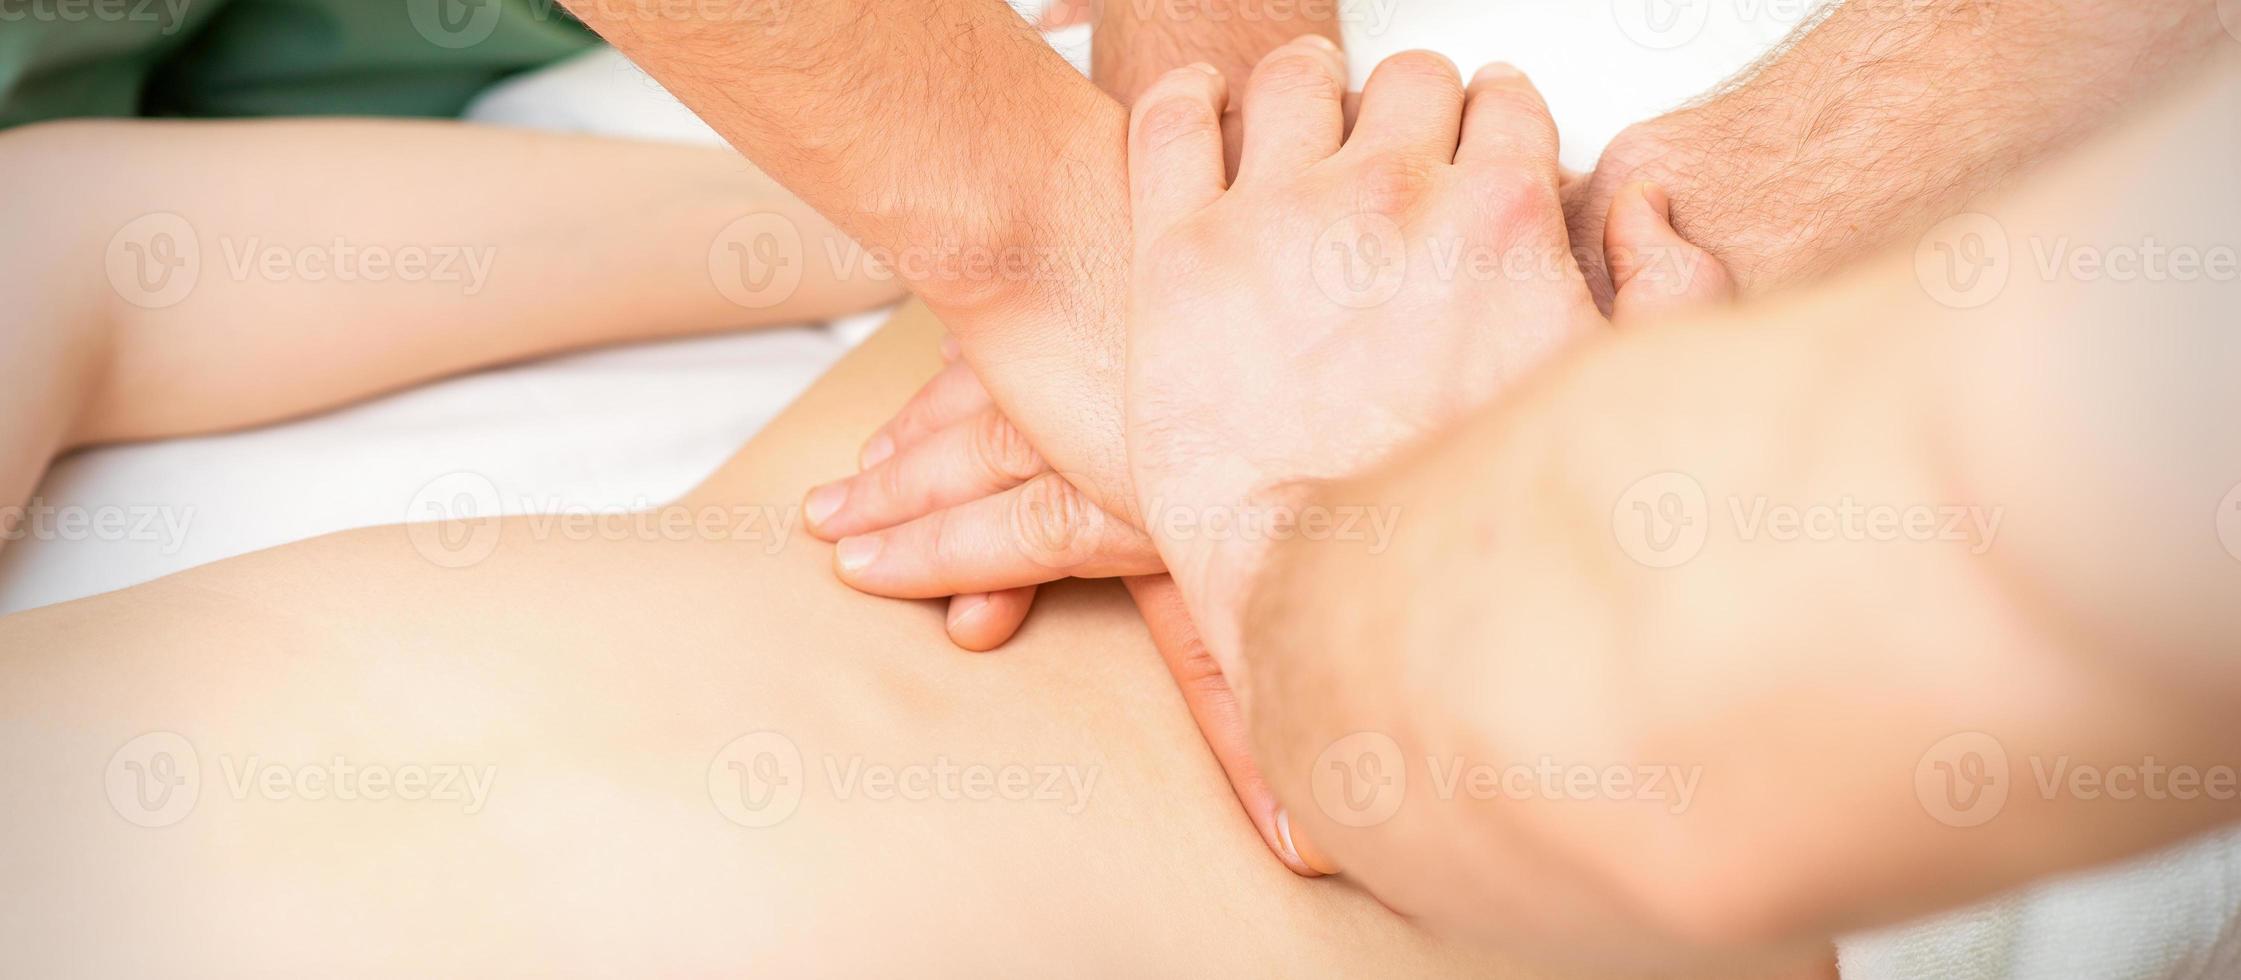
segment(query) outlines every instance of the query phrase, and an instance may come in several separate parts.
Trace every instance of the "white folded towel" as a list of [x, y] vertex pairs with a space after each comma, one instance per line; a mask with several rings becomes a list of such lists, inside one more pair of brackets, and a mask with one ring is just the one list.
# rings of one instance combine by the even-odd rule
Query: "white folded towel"
[[2241, 977], [2241, 830], [2228, 830], [2134, 862], [2055, 879], [1974, 907], [1894, 929], [1847, 938], [1839, 944], [1842, 980], [2230, 980]]

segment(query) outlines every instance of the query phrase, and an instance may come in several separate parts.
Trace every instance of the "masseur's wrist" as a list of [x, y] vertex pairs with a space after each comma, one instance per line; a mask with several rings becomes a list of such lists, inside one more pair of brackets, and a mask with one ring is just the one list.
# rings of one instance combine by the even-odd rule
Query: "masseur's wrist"
[[1250, 711], [1249, 659], [1244, 631], [1250, 607], [1277, 550], [1302, 536], [1303, 515], [1316, 505], [1324, 485], [1321, 481], [1246, 484], [1205, 481], [1195, 488], [1166, 490], [1165, 495], [1144, 500], [1145, 525], [1198, 624], [1209, 653], [1220, 663], [1245, 707]]

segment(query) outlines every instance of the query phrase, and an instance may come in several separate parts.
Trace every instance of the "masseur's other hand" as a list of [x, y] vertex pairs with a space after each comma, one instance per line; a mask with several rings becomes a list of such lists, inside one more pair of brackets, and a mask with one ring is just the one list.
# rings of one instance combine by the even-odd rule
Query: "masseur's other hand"
[[[1304, 484], [1352, 474], [1477, 407], [1567, 343], [1605, 325], [1572, 257], [1558, 193], [1557, 136], [1546, 107], [1529, 81], [1507, 65], [1488, 66], [1465, 86], [1448, 60], [1422, 51], [1395, 55], [1372, 72], [1351, 134], [1345, 129], [1340, 100], [1346, 74], [1339, 52], [1301, 39], [1269, 55], [1241, 94], [1247, 133], [1235, 182], [1225, 181], [1218, 119], [1230, 96], [1219, 76], [1183, 68], [1161, 78], [1135, 105], [1130, 141], [1134, 236], [1125, 430], [1141, 515], [1231, 687], [1246, 692], [1237, 623], [1262, 554], [1274, 535], [1344, 531], [1289, 509]], [[1375, 501], [1364, 501], [1356, 532], [1376, 516]]]
[[946, 366], [865, 444], [858, 475], [811, 490], [804, 506], [813, 534], [836, 540], [836, 567], [851, 585], [882, 595], [925, 598], [951, 596], [946, 628], [951, 640], [970, 650], [988, 650], [1005, 643], [1024, 622], [1039, 583], [1071, 575], [1129, 575], [1126, 584], [1143, 615], [1151, 638], [1255, 828], [1278, 858], [1298, 874], [1311, 875], [1333, 871], [1310, 844], [1296, 838], [1250, 755], [1247, 730], [1234, 695], [1206, 651], [1171, 579], [1162, 573], [1148, 537], [1090, 505], [1071, 484], [1050, 470], [1000, 414], [947, 337], [942, 348]]
[[950, 340], [943, 340], [945, 367], [865, 442], [858, 474], [812, 489], [803, 503], [808, 526], [815, 536], [835, 542], [835, 570], [851, 587], [898, 599], [950, 597], [947, 632], [960, 647], [989, 650], [1008, 640], [1024, 619], [1038, 584], [1063, 578], [1153, 574], [1163, 570], [1149, 540], [1134, 527], [1098, 508], [1070, 482], [1049, 468], [1023, 435], [1005, 418]]
[[[1036, 584], [1071, 576], [1147, 574], [1165, 569], [1146, 535], [1097, 508], [1043, 462], [995, 408], [969, 367], [956, 360], [954, 343], [943, 343], [948, 365], [864, 445], [862, 473], [813, 490], [806, 505], [812, 533], [847, 544], [838, 551], [839, 574], [851, 585], [876, 594], [917, 599], [955, 594], [947, 624], [952, 639], [969, 649], [988, 650], [1006, 641], [1024, 620]], [[1619, 286], [1616, 313], [1620, 323], [1668, 315], [1695, 304], [1724, 301], [1733, 295], [1733, 282], [1719, 262], [1672, 231], [1665, 194], [1653, 185], [1635, 184], [1617, 192], [1603, 221], [1603, 259]]]

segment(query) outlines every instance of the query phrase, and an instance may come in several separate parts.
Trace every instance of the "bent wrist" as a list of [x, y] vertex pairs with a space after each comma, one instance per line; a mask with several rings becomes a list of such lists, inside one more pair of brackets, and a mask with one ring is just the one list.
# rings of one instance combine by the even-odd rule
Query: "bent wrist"
[[1170, 485], [1165, 494], [1145, 499], [1142, 512], [1146, 528], [1185, 596], [1210, 651], [1222, 665], [1242, 699], [1248, 695], [1243, 676], [1252, 666], [1244, 661], [1244, 625], [1247, 611], [1276, 547], [1299, 537], [1303, 513], [1316, 498], [1315, 484], [1290, 482], [1275, 484], [1232, 484], [1218, 492], [1179, 490]]

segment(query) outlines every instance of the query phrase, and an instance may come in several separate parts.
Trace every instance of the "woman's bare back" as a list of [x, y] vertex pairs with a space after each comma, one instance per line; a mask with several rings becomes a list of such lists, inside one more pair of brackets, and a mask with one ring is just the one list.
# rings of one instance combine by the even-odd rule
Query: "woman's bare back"
[[828, 548], [787, 527], [802, 488], [845, 467], [857, 434], [872, 429], [935, 364], [930, 317], [902, 315], [676, 508], [702, 530], [655, 518], [597, 528], [538, 518], [350, 531], [213, 564], [133, 589], [0, 619], [0, 754], [13, 777], [0, 792], [8, 878], [0, 946], [22, 974], [599, 974], [979, 972], [1369, 974], [1516, 973], [1436, 944], [1342, 882], [1300, 880], [1269, 858], [1199, 739], [1124, 593], [1106, 583], [1054, 588], [1019, 639], [993, 655], [964, 654], [944, 641], [937, 608], [862, 597], [832, 580]]

